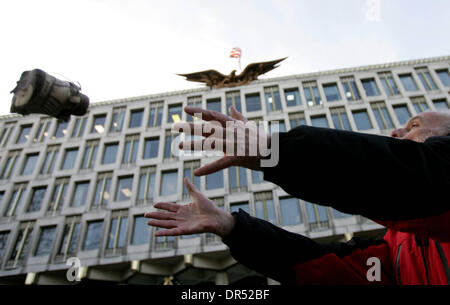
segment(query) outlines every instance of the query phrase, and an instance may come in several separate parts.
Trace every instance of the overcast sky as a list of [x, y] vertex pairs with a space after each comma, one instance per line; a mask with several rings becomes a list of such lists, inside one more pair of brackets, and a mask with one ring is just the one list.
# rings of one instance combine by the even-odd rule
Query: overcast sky
[[175, 73], [188, 73], [212, 68], [226, 74], [237, 67], [237, 60], [229, 58], [230, 50], [236, 46], [242, 49], [242, 69], [251, 62], [271, 60], [288, 56], [278, 69], [268, 73], [265, 78], [378, 63], [446, 55], [450, 55], [450, 1], [446, 0], [368, 0], [276, 0], [245, 0], [209, 1], [203, 0], [157, 1], [117, 0], [35, 1], [0, 1], [0, 83], [0, 115], [9, 114], [12, 90], [23, 71], [37, 68], [80, 82], [83, 91], [92, 102], [200, 87], [201, 85], [186, 81]]

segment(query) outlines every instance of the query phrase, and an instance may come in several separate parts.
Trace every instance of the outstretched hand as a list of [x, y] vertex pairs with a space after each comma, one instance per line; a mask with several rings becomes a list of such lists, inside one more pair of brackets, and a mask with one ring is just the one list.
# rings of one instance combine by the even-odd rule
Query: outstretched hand
[[184, 178], [184, 182], [189, 193], [194, 201], [186, 205], [181, 205], [173, 203], [163, 202], [156, 203], [154, 207], [166, 211], [164, 212], [155, 211], [146, 213], [143, 217], [152, 218], [147, 222], [150, 225], [166, 229], [156, 231], [155, 236], [169, 236], [186, 235], [202, 233], [213, 233], [223, 237], [230, 233], [234, 225], [234, 219], [231, 214], [218, 208], [213, 202], [206, 197], [190, 182], [188, 178]]
[[[204, 136], [206, 138], [201, 140], [183, 141], [179, 143], [179, 148], [185, 150], [209, 150], [206, 146], [210, 146], [214, 150], [219, 150], [224, 152], [225, 156], [216, 161], [198, 168], [194, 172], [195, 176], [200, 176], [210, 174], [232, 166], [240, 166], [254, 170], [261, 170], [260, 163], [261, 158], [267, 155], [267, 148], [264, 152], [259, 149], [270, 146], [270, 136], [256, 126], [247, 124], [248, 120], [232, 106], [229, 109], [231, 117], [219, 112], [208, 110], [197, 107], [186, 106], [184, 109], [186, 113], [190, 115], [201, 114], [201, 119], [208, 122], [201, 124], [182, 122], [174, 123], [172, 130]], [[233, 146], [232, 154], [226, 150]], [[231, 127], [227, 127], [227, 123], [234, 123]], [[199, 128], [200, 134], [196, 134], [197, 131], [196, 124]], [[232, 134], [233, 136], [227, 138], [227, 134]], [[260, 148], [259, 143], [265, 143]]]

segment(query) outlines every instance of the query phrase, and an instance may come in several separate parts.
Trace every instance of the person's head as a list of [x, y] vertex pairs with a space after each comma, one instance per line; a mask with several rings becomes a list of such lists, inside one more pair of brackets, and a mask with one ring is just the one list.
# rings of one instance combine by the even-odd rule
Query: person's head
[[402, 128], [396, 129], [391, 132], [391, 137], [403, 139], [407, 139], [412, 140], [418, 142], [424, 142], [428, 138], [434, 136], [443, 136], [450, 135], [450, 112], [423, 112], [408, 120], [407, 124]]

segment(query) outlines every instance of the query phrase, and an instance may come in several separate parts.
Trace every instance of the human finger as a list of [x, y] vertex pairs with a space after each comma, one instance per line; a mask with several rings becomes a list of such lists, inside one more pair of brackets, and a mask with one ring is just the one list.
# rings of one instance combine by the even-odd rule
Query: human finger
[[178, 204], [165, 202], [157, 202], [159, 203], [155, 203], [154, 206], [156, 208], [166, 210], [171, 212], [175, 212], [181, 207]]
[[230, 114], [234, 119], [239, 120], [245, 122], [247, 122], [248, 121], [246, 117], [245, 117], [238, 111], [237, 110], [234, 106], [230, 106], [229, 109]]
[[174, 220], [166, 220], [150, 219], [147, 223], [147, 224], [152, 226], [164, 228], [169, 229], [177, 227], [177, 222]]
[[208, 137], [217, 133], [221, 134], [223, 133], [223, 129], [221, 125], [214, 124], [209, 122], [205, 123], [197, 123], [181, 122], [177, 122], [172, 125], [172, 130], [176, 132], [179, 132], [184, 133], [188, 135], [192, 135]]
[[157, 236], [176, 236], [183, 235], [182, 231], [178, 228], [171, 228], [173, 229], [157, 230], [154, 235]]
[[179, 144], [179, 148], [183, 150], [200, 151], [223, 151], [224, 145], [224, 140], [216, 138], [208, 138], [200, 140], [182, 141]]
[[175, 214], [172, 212], [149, 212], [145, 214], [144, 217], [148, 218], [152, 218], [162, 220], [171, 220], [175, 219]]
[[235, 160], [235, 156], [225, 156], [220, 159], [209, 164], [203, 166], [194, 170], [194, 175], [199, 176], [201, 176], [213, 173], [229, 167], [233, 165]]
[[196, 186], [192, 183], [191, 183], [187, 177], [185, 177], [184, 180], [185, 185], [189, 193], [193, 198], [197, 198], [197, 197], [200, 193]]
[[209, 110], [198, 107], [186, 106], [184, 109], [186, 113], [187, 113], [191, 115], [197, 114], [195, 113], [201, 114], [201, 119], [207, 121], [217, 121], [221, 123], [221, 125], [225, 127], [227, 121], [231, 121], [235, 120], [233, 118], [216, 111]]

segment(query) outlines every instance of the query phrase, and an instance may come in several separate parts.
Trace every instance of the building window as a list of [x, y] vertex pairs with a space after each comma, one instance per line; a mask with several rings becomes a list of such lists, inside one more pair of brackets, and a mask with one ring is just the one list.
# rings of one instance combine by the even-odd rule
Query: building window
[[81, 137], [83, 136], [86, 124], [87, 118], [88, 117], [80, 117], [75, 120], [74, 128], [73, 128], [71, 136], [72, 138]]
[[63, 237], [58, 250], [58, 254], [62, 259], [62, 261], [66, 261], [66, 258], [70, 255], [75, 254], [77, 247], [78, 240], [80, 235], [80, 216], [73, 216], [66, 219], [63, 232]]
[[106, 173], [101, 173], [99, 174], [97, 179], [96, 186], [93, 203], [91, 207], [96, 207], [105, 206], [108, 202], [110, 198], [110, 192], [112, 177], [112, 172], [104, 172]]
[[324, 229], [328, 228], [329, 226], [329, 220], [327, 212], [325, 207], [307, 202], [305, 200], [305, 204], [309, 225], [311, 230]]
[[161, 174], [161, 178], [160, 195], [163, 196], [173, 195], [177, 193], [177, 187], [178, 173], [175, 169], [175, 171], [170, 171], [162, 172]]
[[394, 128], [391, 118], [385, 104], [383, 103], [374, 103], [370, 105], [375, 116], [378, 126], [381, 130]]
[[280, 203], [281, 223], [283, 226], [287, 226], [296, 225], [302, 223], [302, 219], [300, 209], [300, 204], [298, 198], [286, 197], [284, 198], [280, 198], [279, 203]]
[[380, 94], [380, 92], [374, 78], [369, 78], [371, 79], [362, 79], [361, 82], [365, 91], [367, 97], [375, 96], [379, 96]]
[[[164, 159], [176, 158], [179, 154], [179, 150], [178, 145], [180, 141], [181, 136], [180, 138], [179, 134], [174, 133], [169, 129], [170, 130], [166, 130], [165, 135], [164, 157]], [[172, 152], [172, 148], [173, 146], [173, 150]]]
[[140, 171], [139, 186], [137, 199], [141, 202], [152, 202], [153, 198], [154, 198], [154, 194], [156, 175], [156, 167], [152, 166], [153, 167], [146, 167], [141, 169]]
[[294, 113], [289, 115], [290, 127], [291, 129], [297, 127], [301, 125], [308, 125], [306, 124], [306, 120], [304, 114], [305, 113]]
[[360, 95], [353, 77], [344, 77], [340, 79], [343, 86], [345, 94], [346, 97], [348, 101], [355, 101], [360, 100]]
[[341, 96], [340, 96], [338, 88], [336, 83], [331, 83], [329, 84], [325, 84], [324, 83], [323, 88], [327, 101], [330, 102], [341, 100]]
[[395, 113], [400, 124], [403, 125], [411, 118], [411, 115], [408, 109], [406, 104], [402, 104], [404, 105], [398, 105], [393, 107]]
[[417, 75], [418, 73], [419, 78], [423, 85], [426, 90], [429, 91], [435, 90], [438, 88], [437, 87], [428, 69], [424, 67], [425, 68], [417, 68], [416, 71]]
[[444, 69], [442, 70], [436, 70], [436, 72], [443, 85], [444, 86], [449, 87], [450, 85], [450, 77], [448, 69]]
[[[126, 111], [125, 107], [122, 107], [118, 108], [114, 108], [113, 111], [112, 119], [109, 132], [111, 133], [120, 132], [122, 131], [125, 117], [125, 111]], [[140, 119], [142, 123], [142, 116]], [[131, 125], [131, 120], [130, 123]]]
[[353, 216], [352, 215], [344, 213], [341, 212], [335, 209], [331, 208], [330, 208], [334, 219], [344, 218], [349, 217]]
[[251, 170], [252, 178], [252, 180], [253, 184], [257, 184], [262, 183], [264, 182], [264, 178], [263, 180], [264, 175], [262, 171]]
[[149, 227], [147, 224], [147, 219], [142, 215], [138, 215], [140, 216], [134, 216], [134, 221], [132, 239], [131, 244], [133, 245], [137, 245], [146, 244], [149, 242], [149, 238], [150, 234], [149, 231]]
[[206, 182], [206, 188], [207, 190], [214, 189], [222, 188], [224, 187], [223, 182], [223, 170], [216, 172], [208, 175], [207, 174], [205, 178]]
[[177, 104], [173, 105], [169, 105], [168, 108], [168, 115], [167, 122], [170, 123], [174, 123], [180, 121], [182, 116], [182, 104]]
[[303, 82], [303, 88], [306, 100], [309, 107], [320, 105], [324, 104], [323, 103], [318, 89], [317, 84], [314, 80], [309, 82]]
[[81, 169], [90, 169], [94, 167], [95, 162], [99, 144], [99, 140], [94, 140], [92, 141], [87, 141], [86, 144], [82, 162], [81, 167]]
[[247, 178], [246, 169], [242, 167], [231, 166], [233, 167], [229, 167], [228, 171], [229, 175], [229, 181], [230, 193], [240, 192], [244, 192], [247, 191]]
[[288, 107], [301, 105], [301, 101], [300, 94], [298, 88], [287, 88], [289, 89], [284, 89], [286, 104]]
[[345, 108], [333, 108], [329, 111], [331, 112], [331, 116], [334, 126], [335, 129], [344, 130], [348, 130], [348, 131], [352, 130], [350, 124]]
[[106, 114], [102, 114], [98, 115], [95, 115], [93, 121], [92, 127], [91, 129], [91, 133], [102, 134], [103, 134], [105, 130]]
[[278, 86], [273, 86], [269, 87], [264, 87], [264, 89], [266, 104], [267, 111], [271, 112], [272, 111], [278, 111], [282, 110], [281, 104], [281, 100]]
[[272, 196], [272, 192], [264, 192], [260, 193], [255, 193], [255, 216], [258, 218], [263, 219], [270, 222], [274, 224], [276, 224], [276, 217], [274, 203]]
[[358, 110], [352, 112], [356, 125], [357, 129], [360, 130], [365, 130], [372, 129], [373, 127], [367, 112], [367, 110]]
[[135, 135], [130, 135], [125, 138], [125, 146], [123, 155], [122, 160], [122, 164], [130, 164], [135, 163], [139, 145], [139, 134]]
[[55, 146], [49, 146], [47, 149], [45, 158], [40, 171], [40, 174], [49, 174], [53, 173], [53, 170], [59, 153], [60, 147], [59, 145]]
[[8, 152], [7, 159], [2, 172], [1, 175], [1, 179], [9, 179], [12, 175], [14, 172], [16, 164], [16, 162], [19, 157], [21, 152], [18, 150], [14, 151], [12, 151]]
[[[194, 170], [200, 167], [200, 161], [198, 160], [194, 161], [185, 162], [184, 165], [184, 173], [183, 177], [185, 177], [189, 178], [189, 181], [195, 185], [198, 190], [200, 190], [200, 177], [193, 174]], [[189, 198], [189, 193], [184, 183], [183, 184], [183, 198]]]
[[317, 127], [329, 128], [329, 125], [327, 119], [325, 115], [323, 115], [319, 116], [311, 117], [311, 120], [312, 126]]
[[4, 253], [6, 248], [9, 235], [9, 231], [4, 231], [0, 232], [0, 264], [2, 259], [4, 257]]
[[399, 77], [405, 90], [408, 91], [417, 91], [418, 89], [418, 88], [411, 74], [401, 74], [403, 75], [399, 75]]
[[75, 188], [71, 204], [72, 207], [76, 207], [83, 206], [85, 203], [87, 198], [87, 194], [89, 189], [90, 181], [82, 181], [80, 182], [76, 182], [75, 184]]
[[221, 99], [219, 98], [215, 98], [213, 99], [208, 99], [206, 103], [207, 109], [210, 110], [218, 112], [222, 112]]
[[22, 169], [21, 175], [28, 175], [32, 174], [36, 165], [37, 160], [39, 155], [39, 153], [35, 153], [31, 154], [27, 154], [26, 156], [24, 165]]
[[13, 248], [8, 262], [7, 263], [7, 267], [11, 268], [15, 268], [26, 256], [28, 254], [31, 243], [32, 238], [32, 234], [34, 222], [25, 222], [20, 224], [19, 228], [19, 232], [17, 236], [15, 244]]
[[45, 186], [41, 186], [37, 187], [32, 188], [32, 194], [31, 199], [28, 205], [27, 212], [35, 212], [40, 210], [46, 193], [47, 187]]
[[44, 119], [42, 120], [41, 120], [37, 131], [33, 140], [34, 143], [39, 143], [44, 142], [47, 138], [49, 134], [48, 133], [51, 122], [51, 120], [49, 119]]
[[229, 110], [230, 106], [234, 106], [238, 112], [242, 113], [241, 99], [240, 95], [240, 91], [231, 91], [226, 93], [226, 111], [227, 115], [230, 115]]
[[141, 127], [142, 125], [143, 116], [144, 112], [144, 109], [136, 109], [131, 111], [130, 115], [129, 128], [134, 128]]
[[163, 110], [164, 104], [161, 102], [158, 102], [150, 104], [149, 117], [148, 123], [148, 127], [153, 127], [160, 126], [162, 121]]
[[75, 163], [78, 151], [78, 148], [69, 148], [71, 149], [66, 149], [65, 152], [62, 165], [61, 168], [61, 170], [69, 170], [74, 168]]
[[103, 220], [96, 220], [98, 221], [93, 221], [87, 222], [87, 230], [84, 241], [83, 248], [84, 251], [94, 250], [99, 248], [101, 242], [103, 225]]
[[241, 209], [245, 211], [246, 213], [250, 214], [249, 205], [249, 203], [247, 202], [236, 202], [238, 203], [234, 203], [230, 204], [230, 213], [237, 212]]
[[118, 143], [107, 143], [106, 145], [105, 143], [102, 161], [102, 164], [111, 164], [116, 162], [116, 158], [118, 149]]
[[116, 190], [115, 201], [124, 201], [129, 200], [131, 199], [133, 182], [133, 176], [120, 176], [122, 177], [118, 177], [118, 180]]
[[[277, 120], [275, 121], [270, 121], [269, 124], [269, 133], [280, 132], [286, 132], [286, 128], [285, 121], [283, 120]], [[278, 124], [278, 125], [276, 128], [275, 125]]]
[[57, 121], [57, 124], [55, 132], [53, 136], [52, 135], [52, 139], [60, 138], [64, 137], [67, 133], [68, 122], [61, 121]]
[[393, 96], [401, 94], [400, 93], [396, 84], [390, 72], [382, 72], [384, 73], [379, 73], [379, 77], [386, 93], [388, 97], [389, 96]]
[[112, 213], [112, 217], [110, 227], [106, 249], [113, 254], [118, 250], [122, 249], [126, 243], [127, 224], [128, 218], [128, 210], [123, 210], [121, 211], [116, 211]]
[[32, 130], [32, 125], [24, 125], [20, 127], [20, 133], [16, 141], [16, 144], [20, 144], [25, 143], [29, 140], [30, 136], [31, 128]]
[[1, 147], [6, 147], [6, 146], [11, 135], [15, 125], [16, 125], [16, 122], [7, 122], [9, 123], [5, 123], [1, 131], [0, 139], [0, 143]]
[[[202, 97], [200, 96], [195, 96], [191, 97], [188, 97], [187, 101], [187, 105], [191, 107], [197, 107], [201, 108], [202, 106]], [[197, 120], [197, 117], [194, 117], [190, 115], [187, 115], [187, 120], [188, 122], [192, 122], [195, 120]]]
[[52, 246], [56, 231], [56, 226], [48, 226], [44, 227], [41, 227], [38, 245], [35, 252], [35, 256], [41, 256], [50, 254]]
[[52, 195], [51, 200], [48, 207], [48, 211], [53, 213], [54, 214], [62, 209], [67, 193], [68, 186], [70, 178], [60, 178], [56, 180], [55, 179], [55, 184]]
[[258, 111], [262, 109], [261, 106], [261, 102], [260, 93], [250, 93], [252, 94], [247, 94], [245, 95], [246, 107], [246, 111], [249, 112], [254, 111]]
[[5, 217], [10, 217], [15, 215], [17, 210], [19, 210], [24, 197], [25, 197], [25, 193], [27, 185], [26, 183], [22, 183], [18, 184], [13, 185], [13, 191], [11, 196], [9, 202], [8, 206], [5, 212]]
[[448, 110], [449, 108], [449, 107], [445, 98], [441, 99], [439, 99], [433, 100], [433, 103], [437, 111], [438, 110]]
[[159, 143], [159, 137], [154, 137], [156, 138], [149, 138], [145, 139], [143, 160], [144, 159], [154, 158], [158, 157]]
[[410, 98], [412, 104], [417, 114], [425, 111], [429, 110], [428, 104], [427, 103], [424, 96], [419, 96], [418, 97], [414, 97]]

